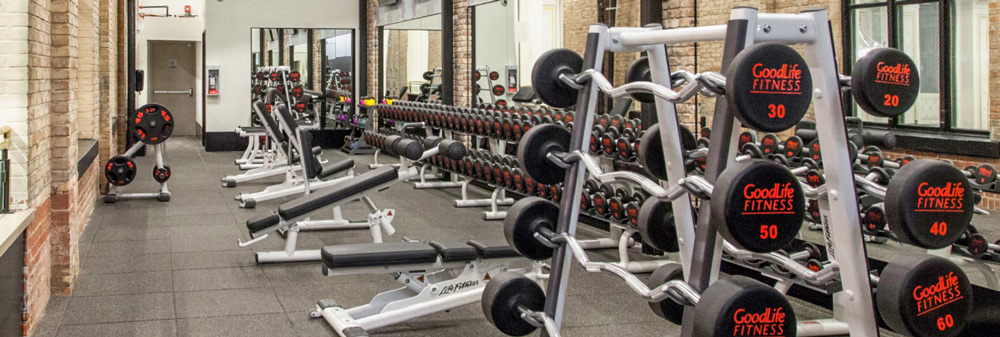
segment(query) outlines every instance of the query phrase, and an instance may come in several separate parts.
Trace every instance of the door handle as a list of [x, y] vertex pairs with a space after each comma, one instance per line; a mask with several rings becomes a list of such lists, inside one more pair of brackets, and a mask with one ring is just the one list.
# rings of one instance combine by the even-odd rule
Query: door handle
[[153, 94], [187, 94], [192, 97], [193, 97], [193, 88], [190, 88], [190, 89], [186, 91], [182, 90], [178, 91], [153, 91]]

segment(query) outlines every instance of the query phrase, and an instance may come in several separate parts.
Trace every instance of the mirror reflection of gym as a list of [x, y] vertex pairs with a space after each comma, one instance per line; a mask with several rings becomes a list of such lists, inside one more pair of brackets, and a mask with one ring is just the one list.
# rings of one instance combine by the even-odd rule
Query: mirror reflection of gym
[[[292, 87], [300, 86], [307, 105], [301, 117], [320, 124], [320, 128], [325, 129], [344, 128], [344, 123], [356, 112], [352, 102], [355, 95], [353, 72], [354, 64], [354, 32], [350, 29], [259, 28], [253, 28], [251, 32], [252, 46], [251, 55], [254, 73], [269, 67], [287, 67], [289, 71], [298, 73], [298, 81]], [[255, 97], [262, 96], [257, 85], [253, 86]], [[259, 125], [259, 121], [254, 117], [254, 125]]]
[[382, 56], [383, 80], [386, 98], [396, 98], [414, 101], [426, 101], [440, 98], [441, 74], [441, 19], [439, 14], [397, 23], [384, 26]]

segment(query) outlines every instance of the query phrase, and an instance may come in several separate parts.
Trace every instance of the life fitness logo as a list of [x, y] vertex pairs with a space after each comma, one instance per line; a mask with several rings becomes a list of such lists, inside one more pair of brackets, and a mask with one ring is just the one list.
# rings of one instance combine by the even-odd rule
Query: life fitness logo
[[784, 329], [784, 325], [786, 318], [786, 314], [783, 307], [769, 308], [762, 312], [756, 313], [747, 312], [747, 310], [742, 308], [735, 311], [733, 318], [734, 326], [732, 336], [782, 336], [785, 334]]
[[918, 197], [915, 212], [964, 212], [963, 200], [966, 189], [961, 182], [949, 182], [942, 186], [932, 186], [929, 182], [924, 182], [918, 185], [917, 191]]
[[895, 85], [910, 86], [910, 76], [911, 70], [908, 64], [903, 64], [889, 65], [884, 62], [879, 62], [876, 66], [875, 82]]
[[754, 184], [749, 184], [744, 187], [743, 194], [745, 200], [742, 214], [747, 215], [795, 214], [794, 205], [795, 190], [791, 187], [791, 183], [776, 183], [770, 187], [759, 188]]
[[961, 291], [958, 278], [953, 272], [949, 272], [947, 275], [939, 276], [936, 283], [927, 286], [917, 285], [913, 290], [912, 294], [913, 298], [916, 302], [917, 316], [921, 316], [929, 313], [946, 305], [962, 299], [964, 295]]

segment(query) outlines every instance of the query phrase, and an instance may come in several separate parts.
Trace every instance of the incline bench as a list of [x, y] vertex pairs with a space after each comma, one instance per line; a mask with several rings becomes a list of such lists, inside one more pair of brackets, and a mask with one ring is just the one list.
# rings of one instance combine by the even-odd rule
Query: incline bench
[[[323, 273], [328, 276], [369, 273], [392, 273], [403, 287], [377, 294], [368, 304], [352, 308], [344, 308], [331, 299], [319, 300], [316, 308], [310, 315], [314, 318], [324, 318], [340, 336], [368, 336], [367, 331], [403, 322], [480, 301], [486, 284], [491, 278], [507, 270], [511, 260], [523, 258], [507, 244], [484, 244], [476, 241], [460, 242], [441, 242], [433, 241], [428, 243], [420, 242], [407, 242], [329, 246], [322, 249]], [[541, 263], [536, 263], [532, 271], [522, 270], [532, 276], [541, 274]]]
[[[270, 232], [280, 229], [286, 229], [286, 247], [285, 251], [257, 252], [255, 256], [258, 263], [281, 262], [316, 261], [320, 260], [320, 250], [296, 250], [296, 241], [299, 230], [297, 220], [303, 219], [316, 212], [360, 199], [368, 206], [371, 213], [365, 227], [369, 227], [374, 241], [381, 242], [381, 229], [384, 227], [390, 236], [394, 231], [390, 224], [394, 211], [390, 210], [380, 211], [365, 194], [371, 191], [378, 191], [386, 188], [398, 181], [397, 171], [389, 166], [367, 172], [332, 186], [321, 189], [307, 195], [285, 203], [278, 207], [277, 211], [271, 214], [247, 220], [246, 225], [252, 240], [246, 243], [241, 242], [239, 246], [247, 246], [266, 238]], [[359, 228], [349, 224], [344, 228]]]

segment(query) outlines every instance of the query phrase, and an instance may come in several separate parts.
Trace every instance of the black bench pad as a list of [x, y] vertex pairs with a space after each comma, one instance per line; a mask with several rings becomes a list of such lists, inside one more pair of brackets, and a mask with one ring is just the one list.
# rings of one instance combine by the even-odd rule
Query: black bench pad
[[271, 213], [271, 214], [249, 219], [246, 221], [246, 225], [250, 233], [253, 233], [265, 229], [269, 227], [274, 226], [280, 223], [280, 219], [278, 215]]
[[433, 263], [437, 261], [438, 251], [429, 244], [420, 242], [392, 242], [388, 243], [377, 243], [329, 246], [322, 248], [321, 256], [324, 263], [329, 269], [357, 267], [368, 267], [411, 264]]
[[319, 178], [325, 178], [352, 168], [355, 166], [353, 159], [346, 159], [335, 163], [331, 163], [324, 166], [321, 171], [318, 175]]
[[396, 169], [389, 166], [372, 170], [341, 183], [315, 191], [313, 193], [282, 204], [277, 211], [281, 218], [286, 220], [295, 218], [306, 214], [341, 200], [364, 192], [368, 190], [389, 182], [395, 180], [398, 176]]
[[442, 258], [442, 262], [462, 262], [473, 261], [477, 259], [477, 253], [474, 247], [462, 242], [447, 242], [432, 241], [429, 244], [436, 249], [438, 253]]
[[266, 128], [262, 127], [241, 127], [241, 131], [245, 133], [251, 134], [266, 133]]
[[505, 243], [503, 244], [484, 244], [477, 241], [468, 241], [468, 245], [474, 247], [480, 259], [509, 258], [520, 257], [520, 255], [511, 247]]

